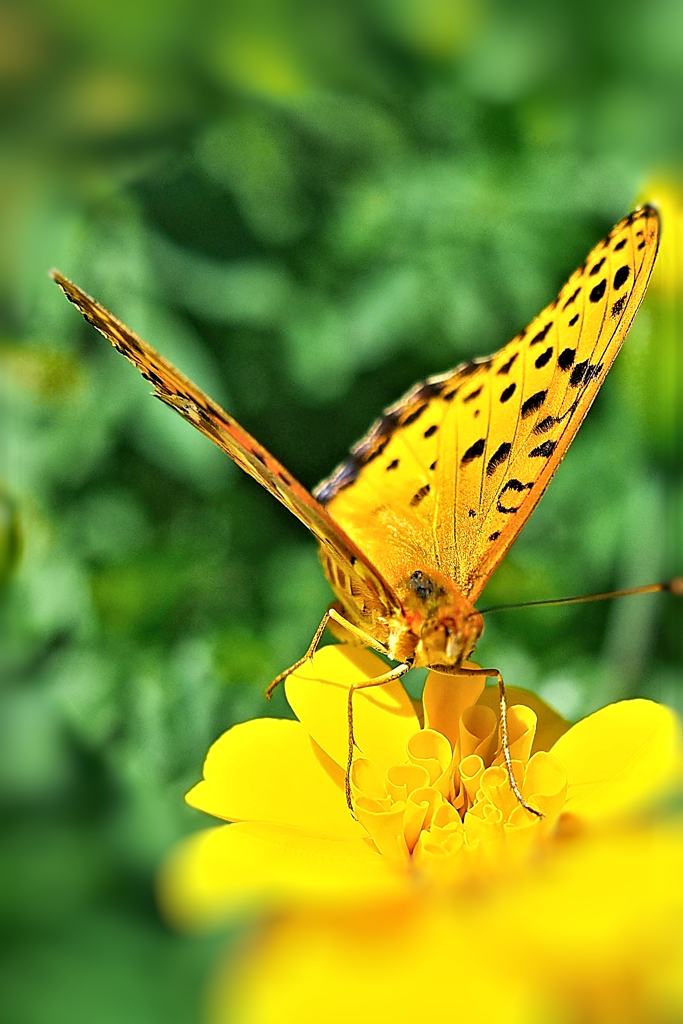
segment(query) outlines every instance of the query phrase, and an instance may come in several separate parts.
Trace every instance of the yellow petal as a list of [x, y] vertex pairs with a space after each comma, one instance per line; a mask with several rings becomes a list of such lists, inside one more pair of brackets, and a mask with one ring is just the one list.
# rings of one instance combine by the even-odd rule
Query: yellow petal
[[387, 810], [378, 810], [368, 805], [367, 801], [359, 800], [355, 809], [356, 814], [387, 864], [391, 863], [399, 867], [405, 868], [409, 859], [409, 852], [406, 842], [404, 831], [404, 820], [405, 804], [401, 802], [392, 803]]
[[[527, 706], [523, 704], [518, 704], [508, 707], [507, 715], [509, 748], [511, 759], [526, 762], [529, 758], [535, 734], [537, 720], [534, 712]], [[502, 765], [504, 758], [501, 740], [499, 744], [500, 750], [493, 763]]]
[[387, 800], [386, 773], [380, 772], [376, 765], [367, 759], [358, 757], [354, 761], [351, 772], [351, 783], [354, 794], [354, 800], [359, 794], [368, 799], [382, 801]]
[[429, 829], [436, 812], [444, 803], [442, 795], [436, 790], [429, 786], [421, 790], [417, 790], [412, 793], [406, 803], [404, 817], [404, 832], [407, 845], [411, 853], [414, 849], [423, 828]]
[[347, 918], [298, 915], [275, 922], [256, 943], [250, 943], [236, 963], [230, 964], [215, 988], [210, 1024], [312, 1024], [417, 1024], [421, 1022], [479, 1022], [501, 1021], [510, 1024], [530, 1024], [529, 1008], [506, 967], [505, 979], [499, 979], [504, 955], [498, 946], [487, 955], [486, 950], [472, 944], [466, 924], [453, 919], [446, 909], [418, 906], [413, 913], [400, 907], [373, 914], [348, 913]]
[[[540, 820], [532, 815], [519, 804], [513, 806], [506, 823], [506, 837], [518, 854], [543, 835], [548, 835], [554, 832], [558, 816], [564, 807], [567, 788], [566, 770], [563, 764], [551, 754], [540, 750], [532, 757], [527, 766], [522, 789], [523, 795], [530, 806], [539, 810], [544, 817]], [[525, 833], [520, 845], [518, 833]]]
[[395, 801], [405, 801], [414, 790], [429, 786], [429, 775], [427, 769], [419, 764], [393, 765], [386, 773], [387, 790], [391, 798]]
[[[360, 648], [341, 645], [332, 645], [319, 650], [312, 659], [286, 680], [287, 699], [301, 722], [320, 746], [342, 767], [346, 767], [348, 748], [347, 700], [350, 685], [379, 676], [388, 670], [387, 665], [372, 653]], [[383, 770], [394, 764], [406, 762], [406, 742], [420, 726], [413, 705], [399, 679], [392, 683], [357, 692], [353, 698], [355, 739], [359, 752]]]
[[559, 844], [553, 857], [542, 858], [513, 886], [501, 886], [486, 908], [488, 927], [482, 918], [482, 940], [502, 919], [514, 928], [516, 942], [525, 954], [525, 973], [535, 989], [555, 996], [558, 1011], [543, 1020], [599, 1021], [603, 1024], [681, 1021], [681, 1001], [676, 1007], [660, 1002], [667, 974], [679, 984], [683, 933], [680, 923], [683, 915], [683, 837], [677, 823], [634, 830], [609, 829], [588, 839]]
[[636, 807], [656, 795], [680, 775], [683, 762], [683, 748], [680, 719], [671, 709], [644, 699], [636, 699], [610, 705], [576, 724], [554, 744], [552, 752], [566, 767], [568, 779], [568, 792], [565, 810], [585, 819], [594, 819], [623, 812]]
[[316, 905], [321, 901], [331, 907], [351, 901], [380, 901], [403, 892], [402, 875], [392, 873], [386, 859], [381, 857], [367, 840], [325, 837], [288, 826], [259, 823], [239, 823], [201, 831], [178, 844], [162, 868], [159, 895], [162, 908], [173, 923], [181, 927], [210, 926], [244, 910], [274, 909], [295, 906]]
[[427, 770], [429, 777], [429, 785], [435, 785], [437, 781], [445, 779], [444, 784], [439, 787], [445, 796], [448, 791], [448, 774], [451, 766], [452, 752], [450, 742], [440, 733], [426, 728], [412, 735], [408, 745], [408, 756], [414, 764], [423, 766]]
[[[564, 719], [542, 699], [532, 692], [516, 687], [506, 687], [506, 694], [508, 706], [516, 704], [525, 705], [535, 712], [538, 720], [535, 736], [531, 751], [532, 755], [540, 750], [549, 751], [560, 736], [570, 729], [571, 724]], [[491, 708], [495, 712], [498, 719], [500, 710], [498, 685], [485, 687], [477, 703]]]
[[342, 770], [311, 739], [300, 722], [263, 718], [236, 725], [220, 737], [209, 750], [204, 767], [204, 779], [187, 794], [186, 799], [190, 805], [218, 817], [233, 821], [248, 820], [288, 824], [316, 831], [351, 837], [363, 835], [362, 827], [353, 820], [345, 801]]
[[[540, 750], [530, 760], [527, 766], [523, 788], [525, 797], [532, 805], [540, 810], [547, 818], [551, 818], [563, 809], [566, 801], [567, 781], [566, 768], [554, 755]], [[525, 811], [520, 806], [518, 811]], [[529, 812], [524, 812], [527, 817]]]
[[471, 803], [474, 801], [480, 785], [481, 778], [486, 767], [483, 760], [479, 754], [472, 754], [461, 760], [459, 768], [461, 781], [467, 793], [469, 799]]
[[491, 751], [495, 747], [494, 738], [497, 731], [497, 725], [495, 715], [488, 708], [475, 705], [464, 709], [460, 723], [460, 756], [464, 759], [473, 754], [478, 754], [486, 761]]
[[426, 679], [423, 694], [423, 701], [426, 729], [433, 729], [446, 737], [454, 750], [459, 738], [460, 718], [464, 709], [476, 703], [485, 686], [485, 677], [471, 674], [453, 675], [431, 671]]

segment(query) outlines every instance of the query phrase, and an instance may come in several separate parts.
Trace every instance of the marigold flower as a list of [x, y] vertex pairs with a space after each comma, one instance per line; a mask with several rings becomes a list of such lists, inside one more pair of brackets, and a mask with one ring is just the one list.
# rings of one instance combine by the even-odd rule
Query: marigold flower
[[683, 911], [683, 832], [669, 823], [634, 824], [637, 814], [680, 780], [683, 760], [680, 724], [673, 711], [646, 700], [631, 700], [608, 707], [571, 727], [537, 697], [523, 691], [510, 690], [509, 736], [515, 776], [525, 799], [544, 813], [542, 820], [529, 814], [513, 797], [502, 761], [496, 689], [471, 676], [428, 675], [421, 703], [411, 699], [400, 682], [358, 692], [354, 698], [357, 753], [351, 778], [355, 818], [348, 811], [343, 791], [347, 746], [346, 703], [350, 683], [380, 675], [385, 666], [375, 655], [357, 648], [331, 645], [287, 681], [287, 697], [299, 720], [260, 719], [233, 727], [211, 747], [203, 779], [187, 796], [189, 804], [232, 823], [194, 834], [175, 851], [162, 877], [162, 898], [169, 916], [183, 926], [207, 925], [246, 909], [267, 913], [269, 924], [232, 973], [228, 999], [223, 974], [216, 988], [215, 1016], [256, 1022], [316, 1019], [409, 1021], [428, 1013], [458, 1019], [555, 1020], [561, 1008], [564, 1020], [649, 1020], [653, 1007], [683, 1006], [683, 992], [676, 993], [676, 968], [683, 960], [683, 938], [678, 922]]

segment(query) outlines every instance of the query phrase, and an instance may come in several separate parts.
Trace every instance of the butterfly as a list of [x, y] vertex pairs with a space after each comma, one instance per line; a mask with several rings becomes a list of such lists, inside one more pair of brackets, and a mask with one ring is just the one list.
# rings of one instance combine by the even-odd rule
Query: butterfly
[[[365, 685], [381, 685], [419, 666], [454, 674], [478, 672], [498, 679], [501, 697], [501, 732], [510, 783], [520, 803], [536, 815], [519, 793], [509, 756], [503, 679], [497, 670], [467, 668], [484, 625], [474, 605], [485, 585], [528, 519], [559, 465], [604, 380], [642, 301], [657, 255], [660, 222], [655, 208], [642, 206], [618, 223], [568, 280], [555, 300], [497, 354], [469, 362], [418, 384], [384, 412], [336, 470], [310, 493], [240, 424], [124, 324], [56, 270], [51, 275], [86, 319], [141, 371], [159, 397], [214, 442], [309, 528], [318, 542], [323, 570], [338, 600], [327, 612], [305, 656], [275, 679], [269, 690], [311, 656], [326, 626], [387, 655], [399, 665]], [[348, 779], [353, 755], [353, 686], [349, 693], [349, 749], [346, 796], [351, 807]]]

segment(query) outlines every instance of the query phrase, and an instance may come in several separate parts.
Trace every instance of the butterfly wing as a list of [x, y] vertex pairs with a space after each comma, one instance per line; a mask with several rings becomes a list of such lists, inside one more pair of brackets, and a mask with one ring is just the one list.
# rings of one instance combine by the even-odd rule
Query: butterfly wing
[[659, 226], [656, 210], [644, 206], [619, 223], [571, 277], [558, 296], [522, 333], [494, 356], [467, 364], [415, 387], [380, 419], [334, 474], [313, 492], [394, 585], [415, 569], [434, 567], [452, 578], [463, 593], [474, 602], [538, 502], [589, 409], [627, 333], [647, 287], [657, 251]]
[[176, 411], [210, 439], [305, 524], [315, 536], [333, 568], [338, 586], [360, 605], [361, 619], [363, 608], [377, 616], [388, 617], [400, 606], [391, 588], [358, 547], [331, 517], [325, 508], [261, 445], [232, 417], [200, 390], [168, 361], [103, 307], [56, 270], [51, 275], [89, 323], [108, 339], [116, 349], [133, 363], [153, 386], [157, 397]]

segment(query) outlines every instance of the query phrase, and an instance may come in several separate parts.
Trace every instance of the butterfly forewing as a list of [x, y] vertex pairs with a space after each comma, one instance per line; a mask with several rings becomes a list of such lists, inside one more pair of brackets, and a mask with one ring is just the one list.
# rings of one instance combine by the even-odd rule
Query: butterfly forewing
[[[655, 211], [645, 207], [620, 223], [607, 238], [597, 246], [561, 291], [558, 299], [537, 318], [516, 342], [511, 343], [494, 362], [492, 382], [517, 348], [519, 357], [510, 371], [508, 388], [516, 382], [515, 392], [507, 402], [500, 402], [504, 389], [492, 389], [490, 429], [486, 447], [471, 487], [482, 495], [475, 522], [463, 521], [466, 543], [461, 546], [462, 563], [457, 566], [456, 580], [474, 601], [544, 492], [592, 403], [628, 331], [646, 289], [657, 252], [658, 220]], [[508, 417], [494, 418], [495, 404], [509, 408]], [[497, 466], [501, 447], [510, 443], [510, 455]]]
[[[51, 275], [88, 321], [112, 343], [114, 347], [133, 363], [153, 386], [157, 397], [173, 408], [224, 451], [246, 472], [255, 479], [280, 501], [314, 533], [328, 562], [328, 576], [332, 571], [338, 588], [352, 596], [370, 624], [390, 616], [399, 605], [390, 587], [364, 554], [327, 512], [291, 474], [231, 416], [215, 403], [169, 362], [103, 307], [57, 271]], [[376, 628], [381, 632], [381, 622]]]
[[314, 492], [393, 585], [416, 568], [434, 567], [450, 576], [464, 594], [474, 601], [539, 500], [594, 399], [636, 313], [651, 274], [658, 245], [658, 216], [647, 206], [620, 222], [568, 281], [555, 302], [494, 357], [466, 365], [415, 388], [397, 404], [352, 451], [351, 458]]

